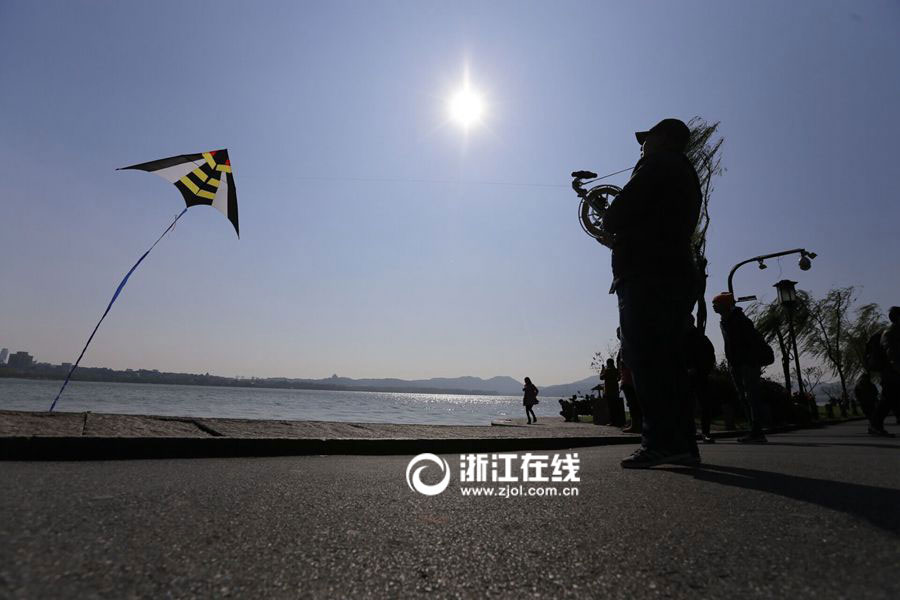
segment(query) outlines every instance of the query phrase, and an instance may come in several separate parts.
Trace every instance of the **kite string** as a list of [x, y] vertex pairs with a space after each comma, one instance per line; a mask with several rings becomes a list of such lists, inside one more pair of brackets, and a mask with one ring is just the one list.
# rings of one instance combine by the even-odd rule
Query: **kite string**
[[123, 278], [117, 288], [103, 314], [91, 334], [83, 348], [79, 356], [69, 371], [61, 388], [50, 407], [49, 412], [53, 411], [60, 397], [67, 385], [73, 373], [79, 364], [94, 336], [116, 300], [131, 275], [145, 258], [162, 239], [170, 231], [174, 228], [176, 223], [185, 213], [188, 207], [185, 208], [166, 229], [144, 254], [137, 261]]
[[[536, 187], [555, 188], [555, 187], [568, 188], [571, 184], [559, 184], [524, 182], [496, 181], [476, 180], [472, 181], [444, 179], [385, 177], [369, 177], [345, 176], [341, 177], [317, 176], [296, 176], [266, 175], [265, 179], [283, 179], [303, 181], [367, 182], [388, 183], [454, 184], [469, 185], [504, 186]], [[605, 179], [624, 172], [633, 170], [633, 166], [583, 182], [586, 184]], [[262, 178], [262, 176], [250, 175], [242, 172], [242, 178]]]

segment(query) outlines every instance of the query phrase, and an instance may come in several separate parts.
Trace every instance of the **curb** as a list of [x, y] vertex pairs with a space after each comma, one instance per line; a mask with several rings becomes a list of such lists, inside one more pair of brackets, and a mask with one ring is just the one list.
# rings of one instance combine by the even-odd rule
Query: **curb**
[[163, 437], [141, 438], [57, 437], [0, 437], [0, 461], [49, 461], [111, 460], [192, 458], [288, 456], [295, 455], [411, 455], [426, 452], [444, 454], [522, 450], [553, 450], [580, 447], [640, 443], [639, 436], [605, 437], [501, 438], [456, 438], [422, 439], [398, 438], [387, 439], [317, 438], [296, 439], [282, 438], [170, 438]]

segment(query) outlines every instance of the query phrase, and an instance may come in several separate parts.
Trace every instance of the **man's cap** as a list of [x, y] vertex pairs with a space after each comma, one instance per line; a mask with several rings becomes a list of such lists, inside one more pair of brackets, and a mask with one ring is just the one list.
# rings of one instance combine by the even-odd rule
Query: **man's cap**
[[723, 292], [713, 297], [712, 302], [714, 304], [735, 304], [735, 302], [733, 294], [729, 292]]
[[657, 133], [661, 134], [680, 149], [682, 150], [686, 147], [690, 137], [690, 130], [684, 122], [678, 119], [672, 118], [667, 118], [654, 125], [650, 130], [637, 132], [635, 133], [638, 143], [642, 145], [649, 134], [653, 133]]

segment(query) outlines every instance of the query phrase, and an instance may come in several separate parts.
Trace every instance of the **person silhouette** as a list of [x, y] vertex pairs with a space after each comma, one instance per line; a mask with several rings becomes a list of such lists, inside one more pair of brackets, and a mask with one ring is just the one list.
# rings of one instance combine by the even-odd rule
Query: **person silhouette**
[[537, 419], [532, 407], [538, 403], [537, 396], [539, 392], [538, 388], [532, 383], [529, 377], [524, 377], [525, 384], [523, 388], [524, 395], [523, 398], [523, 404], [525, 407], [528, 424], [536, 423]]
[[613, 358], [609, 358], [605, 366], [601, 371], [600, 377], [603, 382], [603, 401], [606, 403], [610, 421], [610, 425], [618, 427], [624, 426], [624, 412], [619, 395], [619, 382], [620, 374]]
[[876, 407], [878, 403], [879, 391], [871, 379], [870, 375], [867, 371], [863, 371], [858, 380], [854, 389], [855, 398], [858, 404], [861, 408], [865, 417], [871, 421]]
[[[619, 371], [620, 377], [620, 388], [624, 394], [630, 418], [630, 424], [621, 430], [626, 433], [641, 433], [643, 418], [636, 392], [631, 372], [624, 360], [622, 356], [622, 350], [620, 346], [616, 360], [616, 365]], [[616, 332], [617, 338], [621, 344], [621, 329], [617, 328]]]
[[708, 379], [716, 364], [715, 350], [711, 341], [695, 324], [693, 317], [689, 320], [688, 335], [688, 343], [686, 351], [688, 370], [692, 391], [701, 411], [701, 438], [704, 443], [715, 443], [710, 431], [714, 400], [709, 392]]
[[767, 439], [763, 432], [764, 409], [760, 389], [761, 371], [764, 365], [758, 349], [761, 343], [765, 344], [750, 318], [746, 316], [741, 308], [737, 307], [733, 294], [729, 292], [724, 292], [715, 296], [712, 301], [713, 310], [720, 315], [720, 327], [722, 334], [725, 353], [731, 372], [733, 382], [739, 398], [746, 409], [751, 429], [750, 433], [737, 439], [738, 443], [755, 444], [767, 443]]
[[893, 410], [898, 423], [900, 423], [900, 306], [892, 306], [888, 313], [890, 324], [881, 334], [880, 345], [884, 360], [884, 364], [881, 370], [881, 400], [873, 411], [873, 416], [870, 420], [869, 434], [895, 438], [895, 434], [891, 433], [884, 429], [884, 422], [888, 413]]
[[623, 358], [630, 369], [643, 414], [642, 441], [640, 449], [621, 461], [622, 468], [646, 468], [665, 463], [696, 463], [693, 414], [684, 349], [687, 334], [686, 319], [697, 299], [699, 272], [694, 260], [692, 238], [699, 219], [702, 195], [696, 171], [685, 154], [692, 134], [685, 123], [677, 119], [665, 119], [648, 131], [636, 132], [637, 141], [641, 144], [641, 156], [628, 182], [612, 202], [603, 217], [603, 226], [614, 238], [612, 249], [613, 282], [609, 293], [617, 294]]

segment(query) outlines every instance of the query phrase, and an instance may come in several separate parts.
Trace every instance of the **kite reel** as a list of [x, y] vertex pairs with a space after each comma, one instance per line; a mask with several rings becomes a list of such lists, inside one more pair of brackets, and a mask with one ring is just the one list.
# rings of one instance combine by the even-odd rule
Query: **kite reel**
[[603, 245], [612, 248], [613, 235], [605, 231], [603, 227], [603, 217], [612, 200], [622, 191], [617, 185], [601, 184], [586, 188], [583, 186], [596, 182], [598, 178], [597, 174], [590, 171], [576, 171], [571, 174], [573, 178], [572, 187], [581, 200], [578, 211], [580, 224], [585, 232]]

